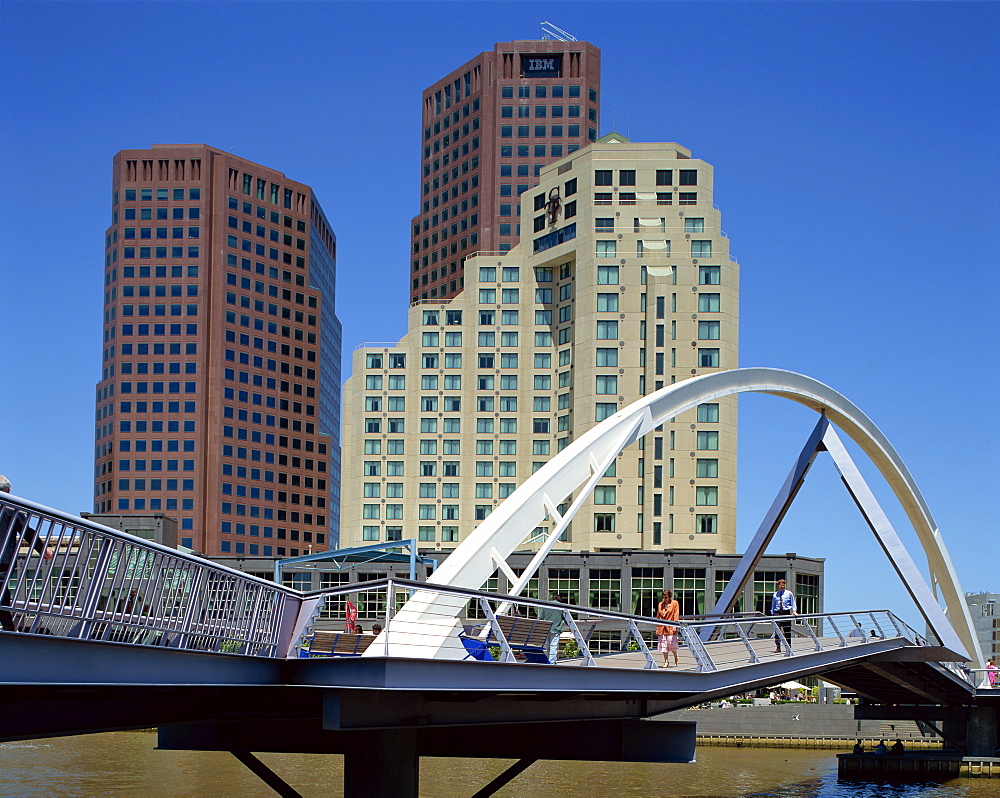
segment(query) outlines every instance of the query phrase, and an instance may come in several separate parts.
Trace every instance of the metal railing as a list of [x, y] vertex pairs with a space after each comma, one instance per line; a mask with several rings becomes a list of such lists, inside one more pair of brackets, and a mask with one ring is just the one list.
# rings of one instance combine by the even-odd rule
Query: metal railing
[[970, 683], [979, 690], [995, 690], [1000, 691], [1000, 672], [995, 668], [986, 668], [982, 669], [967, 669], [966, 675]]
[[410, 307], [425, 305], [433, 305], [444, 306], [452, 302], [453, 297], [447, 298], [416, 299], [410, 302]]
[[201, 651], [285, 657], [301, 602], [301, 593], [134, 536], [5, 494], [0, 494], [0, 624], [5, 631]]
[[[378, 623], [383, 629], [368, 649], [368, 655], [420, 658], [478, 659], [488, 661], [571, 664], [591, 666], [658, 669], [662, 655], [656, 651], [658, 619], [561, 603], [389, 578], [364, 583], [363, 598], [358, 584], [307, 594], [306, 599], [318, 599], [314, 623], [303, 628], [297, 646], [307, 650], [315, 622], [329, 601], [343, 607], [343, 598], [352, 593], [359, 597], [358, 616]], [[685, 668], [706, 672], [758, 663], [778, 645], [785, 657], [844, 648], [897, 638], [912, 646], [924, 643], [919, 634], [887, 609], [861, 612], [772, 617], [746, 613], [670, 623], [676, 630]], [[514, 639], [503, 630], [503, 615], [519, 619], [557, 620], [548, 629], [558, 630], [559, 643], [553, 644], [556, 634], [549, 630], [545, 642]], [[343, 618], [334, 618], [328, 622], [342, 629]], [[412, 598], [419, 608], [413, 611], [406, 602]]]
[[[317, 627], [343, 625], [350, 597], [360, 620], [384, 627], [365, 654], [413, 658], [438, 658], [657, 669], [661, 655], [655, 651], [659, 619], [608, 610], [393, 578], [357, 583], [305, 594], [134, 536], [0, 493], [0, 620], [4, 631], [126, 644], [277, 658], [297, 656]], [[741, 614], [671, 622], [677, 633], [683, 668], [704, 672], [758, 663], [777, 646], [786, 657], [892, 639], [916, 646], [925, 642], [915, 631], [887, 610], [774, 617]]]
[[393, 349], [406, 348], [405, 344], [401, 347], [399, 341], [394, 341], [392, 342], [366, 342], [355, 345], [352, 351], [356, 351], [362, 349]]

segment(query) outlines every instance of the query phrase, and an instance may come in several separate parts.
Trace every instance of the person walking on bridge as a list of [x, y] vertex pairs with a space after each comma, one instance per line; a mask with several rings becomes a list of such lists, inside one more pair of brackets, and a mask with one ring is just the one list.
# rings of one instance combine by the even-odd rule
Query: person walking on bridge
[[[679, 666], [679, 649], [677, 636], [678, 632], [677, 628], [669, 625], [661, 625], [656, 627], [656, 633], [658, 637], [658, 647], [664, 657], [664, 667], [669, 667], [669, 653], [673, 652], [674, 666]], [[673, 598], [672, 591], [667, 589], [662, 591], [662, 599], [658, 605], [656, 617], [661, 620], [668, 621], [680, 621], [680, 611], [679, 602]]]
[[[8, 582], [13, 572], [22, 542], [26, 542], [47, 560], [52, 559], [53, 554], [35, 530], [27, 526], [27, 515], [12, 505], [6, 505], [0, 511], [0, 591], [0, 607], [7, 607], [13, 604]], [[6, 631], [16, 631], [17, 627], [10, 611], [0, 609], [0, 628]], [[11, 492], [11, 483], [7, 477], [0, 475], [0, 492], [7, 493]]]
[[[793, 616], [797, 615], [797, 607], [794, 594], [786, 588], [786, 580], [782, 578], [777, 582], [777, 589], [771, 598], [770, 615], [775, 616], [786, 615]], [[775, 644], [775, 653], [781, 653], [781, 636], [784, 635], [790, 650], [791, 646], [791, 621], [778, 621], [776, 625], [776, 631], [774, 636]]]

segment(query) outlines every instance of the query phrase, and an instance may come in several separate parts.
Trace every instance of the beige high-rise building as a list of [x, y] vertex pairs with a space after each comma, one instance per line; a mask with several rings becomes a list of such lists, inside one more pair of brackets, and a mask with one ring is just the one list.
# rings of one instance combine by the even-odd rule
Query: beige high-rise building
[[[428, 550], [451, 550], [529, 475], [586, 430], [639, 397], [687, 377], [738, 366], [738, 276], [713, 198], [713, 168], [678, 144], [635, 143], [611, 133], [595, 143], [542, 169], [539, 186], [521, 196], [521, 243], [507, 253], [480, 252], [466, 262], [464, 290], [449, 300], [416, 301], [409, 310], [408, 333], [395, 345], [364, 346], [355, 351], [351, 378], [345, 385], [341, 546], [415, 538]], [[621, 454], [572, 523], [561, 548], [594, 551], [689, 549], [735, 552], [737, 399], [729, 397], [673, 419]], [[526, 533], [524, 549], [543, 539], [549, 523]]]

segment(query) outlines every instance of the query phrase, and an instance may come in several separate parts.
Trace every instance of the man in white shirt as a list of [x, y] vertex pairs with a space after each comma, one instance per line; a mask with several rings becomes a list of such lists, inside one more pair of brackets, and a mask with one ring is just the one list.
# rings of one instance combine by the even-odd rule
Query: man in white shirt
[[[786, 588], [786, 579], [779, 579], [777, 589], [771, 598], [770, 614], [773, 616], [786, 615], [797, 616], [797, 608], [794, 594]], [[775, 653], [781, 653], [781, 635], [783, 634], [790, 648], [791, 644], [791, 621], [780, 621], [776, 623], [777, 629], [774, 636], [775, 644]]]

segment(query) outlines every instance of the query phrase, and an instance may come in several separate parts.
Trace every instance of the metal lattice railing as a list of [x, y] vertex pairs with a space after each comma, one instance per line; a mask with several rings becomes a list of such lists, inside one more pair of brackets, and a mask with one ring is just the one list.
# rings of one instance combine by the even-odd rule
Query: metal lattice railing
[[[0, 621], [3, 631], [186, 650], [281, 658], [309, 650], [316, 626], [344, 624], [349, 597], [359, 620], [381, 625], [381, 635], [354, 644], [353, 650], [371, 655], [658, 669], [662, 655], [656, 651], [658, 619], [606, 610], [391, 578], [305, 594], [112, 529], [0, 493]], [[705, 672], [759, 662], [765, 656], [792, 656], [897, 638], [908, 646], [925, 643], [915, 631], [887, 610], [774, 618], [746, 614], [669, 622], [677, 631], [683, 668]]]
[[[554, 602], [396, 579], [364, 582], [364, 601], [380, 608], [377, 616], [367, 613], [367, 622], [378, 620], [379, 634], [363, 647], [365, 654], [414, 658], [438, 657], [510, 662], [574, 664], [592, 666], [656, 669], [662, 667], [662, 654], [657, 651], [657, 627], [664, 624], [663, 620]], [[755, 664], [767, 656], [788, 657], [897, 639], [910, 646], [926, 643], [918, 633], [888, 610], [774, 617], [740, 614], [669, 623], [676, 628], [683, 668], [704, 672]], [[358, 594], [358, 584], [307, 594], [321, 608], [328, 605], [344, 606], [343, 597]], [[305, 654], [309, 649], [314, 629], [305, 627], [296, 645]], [[420, 612], [408, 611], [406, 601], [414, 596]], [[345, 619], [333, 617], [328, 622], [340, 630]], [[371, 625], [365, 623], [363, 632], [371, 634]]]
[[284, 656], [301, 599], [297, 592], [269, 582], [142, 539], [5, 494], [0, 494], [0, 620], [3, 630], [84, 639], [271, 657]]

